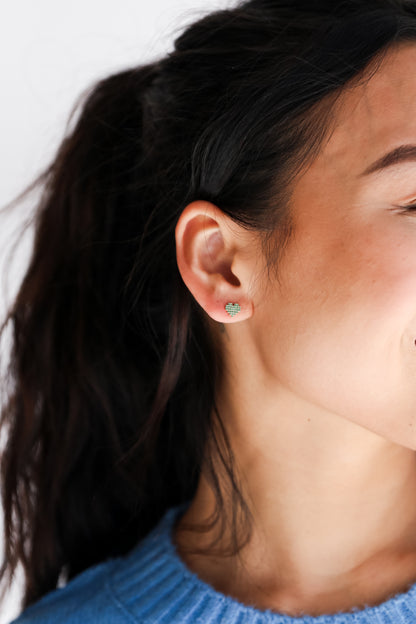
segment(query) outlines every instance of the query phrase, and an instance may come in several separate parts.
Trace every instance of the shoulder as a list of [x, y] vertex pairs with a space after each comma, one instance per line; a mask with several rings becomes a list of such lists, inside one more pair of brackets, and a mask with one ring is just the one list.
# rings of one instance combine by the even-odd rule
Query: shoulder
[[124, 610], [123, 606], [114, 595], [111, 589], [109, 580], [114, 569], [120, 565], [121, 559], [110, 559], [86, 570], [75, 577], [63, 587], [54, 590], [45, 595], [39, 600], [27, 608], [14, 620], [9, 624], [61, 624], [137, 624], [137, 620]]
[[[63, 587], [54, 590], [26, 609], [11, 624], [154, 624], [160, 621], [166, 622], [183, 621], [180, 614], [182, 607], [186, 609], [195, 602], [194, 586], [196, 581], [189, 578], [189, 573], [178, 557], [172, 539], [172, 526], [177, 517], [189, 503], [185, 503], [169, 509], [157, 525], [125, 555], [106, 560], [82, 572]], [[174, 620], [172, 609], [179, 608], [178, 619]]]

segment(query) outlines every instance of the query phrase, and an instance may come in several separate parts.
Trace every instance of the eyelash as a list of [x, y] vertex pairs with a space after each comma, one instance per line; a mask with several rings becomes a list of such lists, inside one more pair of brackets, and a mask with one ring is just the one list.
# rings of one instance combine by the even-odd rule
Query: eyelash
[[397, 207], [401, 209], [401, 212], [402, 214], [414, 212], [416, 211], [416, 204], [410, 204], [412, 205], [403, 206], [399, 206]]

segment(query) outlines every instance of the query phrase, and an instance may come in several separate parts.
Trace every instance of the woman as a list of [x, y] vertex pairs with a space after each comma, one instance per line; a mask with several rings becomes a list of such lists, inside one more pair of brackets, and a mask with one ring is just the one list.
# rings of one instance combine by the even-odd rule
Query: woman
[[7, 579], [21, 562], [27, 579], [19, 624], [92, 622], [336, 624], [416, 622], [416, 2], [399, 0], [321, 0], [253, 0], [203, 17], [177, 38], [173, 52], [149, 65], [129, 69], [100, 81], [88, 94], [78, 119], [50, 166], [38, 180], [44, 190], [36, 212], [36, 238], [29, 268], [4, 326], [11, 322], [13, 342], [8, 380], [12, 381], [2, 425], [10, 430], [1, 462], [6, 548], [1, 578]]

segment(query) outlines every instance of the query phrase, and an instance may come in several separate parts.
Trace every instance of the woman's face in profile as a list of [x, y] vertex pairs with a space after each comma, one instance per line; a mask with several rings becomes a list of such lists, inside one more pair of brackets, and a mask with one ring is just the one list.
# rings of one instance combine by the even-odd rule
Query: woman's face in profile
[[[296, 184], [291, 202], [295, 233], [280, 266], [281, 288], [267, 290], [267, 297], [257, 296], [254, 330], [264, 364], [272, 376], [297, 395], [320, 408], [339, 415], [401, 445], [416, 449], [416, 210], [406, 213], [399, 207], [416, 203], [416, 43], [405, 43], [388, 52], [380, 68], [365, 86], [358, 86], [343, 95], [336, 113], [335, 129], [316, 160]], [[371, 173], [363, 173], [388, 152], [402, 145], [414, 145], [409, 157]]]

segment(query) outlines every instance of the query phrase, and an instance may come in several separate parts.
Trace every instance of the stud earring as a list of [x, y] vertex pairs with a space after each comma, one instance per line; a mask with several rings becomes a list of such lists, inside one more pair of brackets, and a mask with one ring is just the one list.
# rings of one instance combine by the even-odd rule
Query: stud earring
[[225, 306], [225, 308], [228, 314], [232, 317], [236, 315], [241, 309], [240, 305], [237, 303], [227, 303]]

